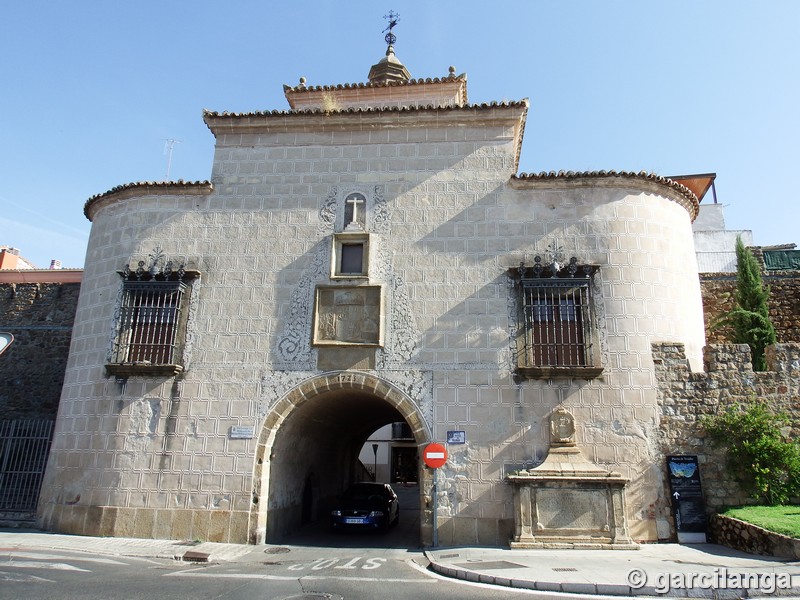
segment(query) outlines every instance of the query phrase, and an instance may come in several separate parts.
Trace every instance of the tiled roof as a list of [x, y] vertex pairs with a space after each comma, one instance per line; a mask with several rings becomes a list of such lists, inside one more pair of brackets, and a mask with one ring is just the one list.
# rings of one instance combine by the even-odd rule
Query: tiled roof
[[94, 195], [87, 200], [84, 206], [84, 213], [88, 220], [92, 220], [90, 212], [94, 205], [102, 200], [112, 198], [120, 199], [134, 195], [140, 195], [145, 194], [154, 195], [177, 194], [207, 194], [213, 191], [213, 184], [207, 180], [203, 181], [187, 182], [178, 179], [177, 181], [150, 181], [129, 183], [117, 186], [103, 193]]
[[596, 179], [600, 178], [617, 179], [631, 179], [666, 186], [677, 192], [677, 200], [689, 213], [693, 221], [699, 212], [699, 202], [695, 194], [687, 187], [671, 179], [644, 171], [637, 172], [606, 170], [577, 172], [564, 170], [556, 172], [552, 171], [533, 174], [521, 173], [511, 178], [520, 181], [552, 181], [556, 180], [573, 181], [584, 179]]

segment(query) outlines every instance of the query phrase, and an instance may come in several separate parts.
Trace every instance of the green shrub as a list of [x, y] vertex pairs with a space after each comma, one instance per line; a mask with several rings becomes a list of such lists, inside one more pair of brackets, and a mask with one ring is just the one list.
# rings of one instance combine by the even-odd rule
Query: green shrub
[[748, 344], [751, 350], [753, 369], [757, 371], [765, 371], [767, 367], [765, 352], [766, 347], [776, 342], [776, 331], [769, 317], [768, 305], [769, 289], [764, 287], [758, 262], [752, 252], [745, 247], [741, 239], [737, 237], [736, 247], [737, 263], [737, 289], [735, 297], [736, 307], [724, 316], [722, 323], [730, 325], [733, 331], [732, 342], [740, 344]]
[[763, 402], [754, 402], [744, 407], [734, 405], [715, 415], [703, 418], [701, 422], [713, 445], [727, 448], [726, 469], [748, 495], [760, 502], [770, 505], [785, 504], [800, 494], [800, 447], [795, 441], [783, 439], [780, 428], [788, 423], [788, 415], [772, 413]]

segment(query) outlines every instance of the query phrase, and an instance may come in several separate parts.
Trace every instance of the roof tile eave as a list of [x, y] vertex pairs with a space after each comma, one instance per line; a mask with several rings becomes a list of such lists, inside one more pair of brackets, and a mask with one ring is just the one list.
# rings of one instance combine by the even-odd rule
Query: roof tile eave
[[426, 78], [413, 78], [406, 81], [389, 81], [361, 82], [338, 84], [334, 84], [311, 86], [297, 86], [295, 87], [284, 85], [284, 89], [286, 93], [298, 93], [319, 92], [352, 89], [354, 89], [412, 86], [419, 85], [442, 84], [467, 82], [466, 72], [459, 75], [450, 75], [442, 77]]
[[284, 116], [296, 116], [320, 114], [324, 115], [335, 114], [348, 114], [387, 112], [417, 112], [436, 110], [469, 110], [490, 109], [500, 107], [517, 107], [528, 108], [528, 101], [525, 99], [517, 101], [496, 101], [473, 104], [468, 104], [461, 106], [439, 106], [430, 104], [423, 106], [399, 106], [377, 107], [353, 107], [332, 111], [316, 108], [296, 110], [279, 110], [255, 111], [243, 113], [228, 112], [226, 111], [220, 112], [208, 110], [204, 110], [203, 115], [206, 125], [210, 127], [208, 119], [239, 119], [257, 117]]
[[669, 178], [645, 171], [634, 172], [630, 171], [601, 170], [597, 171], [562, 171], [554, 171], [534, 173], [522, 173], [512, 176], [512, 180], [526, 181], [568, 180], [598, 178], [614, 178], [637, 179], [667, 186], [673, 190], [686, 201], [685, 207], [689, 213], [692, 221], [696, 218], [699, 211], [699, 201], [694, 193], [687, 187]]
[[84, 214], [88, 220], [92, 221], [91, 210], [100, 201], [123, 195], [126, 192], [137, 190], [152, 194], [181, 193], [190, 193], [207, 194], [213, 191], [213, 184], [210, 180], [196, 181], [188, 181], [179, 180], [175, 181], [145, 181], [122, 184], [104, 192], [92, 196], [84, 203]]

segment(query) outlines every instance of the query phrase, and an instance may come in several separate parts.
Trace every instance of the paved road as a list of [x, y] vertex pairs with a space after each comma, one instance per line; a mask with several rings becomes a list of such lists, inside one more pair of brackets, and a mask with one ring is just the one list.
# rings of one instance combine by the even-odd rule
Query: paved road
[[300, 546], [269, 547], [264, 553], [252, 553], [235, 562], [214, 564], [190, 564], [167, 559], [95, 556], [84, 552], [17, 548], [0, 550], [0, 600], [35, 600], [71, 599], [80, 600], [140, 600], [173, 599], [278, 600], [290, 598], [323, 598], [407, 600], [427, 599], [498, 600], [528, 593], [447, 579], [427, 571], [422, 553], [416, 550], [364, 548], [316, 548]]

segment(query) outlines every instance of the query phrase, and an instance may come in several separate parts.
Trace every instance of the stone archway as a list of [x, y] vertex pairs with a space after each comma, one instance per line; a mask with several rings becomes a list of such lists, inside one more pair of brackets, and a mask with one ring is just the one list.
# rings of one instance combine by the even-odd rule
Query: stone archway
[[[265, 543], [270, 518], [277, 518], [277, 511], [270, 509], [271, 487], [274, 483], [273, 463], [278, 464], [274, 455], [277, 441], [282, 433], [291, 437], [298, 426], [291, 421], [298, 421], [297, 415], [306, 413], [318, 406], [324, 406], [328, 416], [335, 411], [342, 397], [359, 397], [362, 406], [371, 406], [384, 412], [390, 411], [406, 421], [420, 450], [432, 439], [431, 432], [418, 407], [406, 394], [392, 384], [374, 375], [361, 372], [344, 371], [324, 374], [308, 379], [291, 390], [272, 406], [261, 429], [256, 452], [253, 479], [253, 495], [249, 523], [249, 542], [256, 544]], [[432, 532], [431, 515], [423, 501], [424, 491], [430, 489], [431, 479], [428, 470], [420, 467], [421, 543], [429, 543]], [[286, 451], [287, 443], [284, 439], [280, 449]]]

